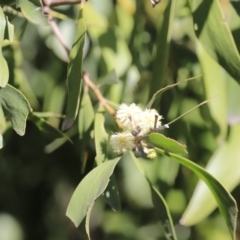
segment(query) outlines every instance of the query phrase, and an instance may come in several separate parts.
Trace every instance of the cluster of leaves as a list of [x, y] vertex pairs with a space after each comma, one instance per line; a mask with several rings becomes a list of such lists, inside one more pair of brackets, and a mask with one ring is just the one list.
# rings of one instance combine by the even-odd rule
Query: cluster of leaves
[[[240, 62], [238, 41], [240, 24], [237, 1], [232, 6], [228, 0], [221, 2], [217, 0], [205, 1], [198, 0], [164, 1], [152, 9], [149, 1], [120, 1], [114, 4], [104, 1], [100, 5], [94, 1], [61, 9], [52, 9], [47, 5], [46, 17], [42, 12], [41, 2], [24, 0], [7, 2], [0, 2], [3, 6], [0, 10], [0, 105], [0, 147], [3, 148], [3, 140], [10, 129], [9, 120], [17, 134], [24, 136], [27, 120], [31, 121], [42, 133], [54, 140], [45, 147], [45, 152], [50, 153], [61, 148], [64, 143], [77, 136], [78, 140], [74, 142], [78, 147], [78, 154], [80, 158], [82, 172], [86, 172], [86, 165], [90, 163], [90, 171], [75, 189], [67, 209], [67, 215], [78, 227], [85, 218], [85, 230], [90, 240], [90, 215], [96, 199], [102, 196], [113, 210], [120, 210], [120, 203], [116, 180], [113, 174], [115, 167], [126, 159], [133, 162], [145, 179], [151, 192], [152, 201], [167, 238], [176, 240], [177, 236], [167, 202], [156, 186], [158, 178], [154, 177], [154, 170], [148, 172], [144, 160], [135, 157], [130, 151], [120, 157], [116, 157], [109, 149], [109, 132], [114, 132], [117, 128], [113, 114], [121, 102], [135, 102], [158, 109], [165, 119], [171, 121], [192, 105], [196, 104], [196, 99], [201, 100], [219, 96], [216, 101], [212, 101], [202, 112], [202, 117], [198, 113], [175, 126], [180, 129], [166, 131], [172, 138], [188, 142], [189, 159], [199, 159], [195, 150], [200, 151], [200, 145], [209, 151], [211, 156], [206, 169], [188, 159], [185, 146], [159, 133], [151, 133], [143, 139], [154, 148], [158, 155], [155, 161], [165, 172], [173, 171], [166, 177], [160, 177], [172, 187], [180, 164], [191, 170], [203, 181], [199, 183], [191, 200], [181, 219], [181, 224], [190, 225], [198, 223], [212, 212], [217, 204], [227, 224], [231, 237], [235, 240], [237, 209], [235, 201], [229, 192], [239, 183], [240, 174], [236, 170], [240, 156], [237, 145], [239, 133], [239, 109], [237, 104], [239, 96]], [[30, 36], [31, 32], [27, 32], [26, 27], [28, 22], [35, 24], [31, 31], [36, 30], [44, 43], [55, 55], [48, 55], [52, 59], [58, 58], [56, 65], [57, 70], [53, 73], [54, 63], [48, 69], [43, 62], [35, 64], [31, 54], [21, 57], [24, 50], [24, 36]], [[192, 83], [182, 87], [174, 97], [167, 95], [159, 100], [160, 94], [169, 88], [164, 86], [195, 75], [204, 72], [202, 89], [201, 82]], [[203, 139], [208, 141], [204, 144], [195, 139], [194, 131], [197, 127], [204, 131]], [[164, 158], [177, 161], [175, 174], [170, 165], [163, 167]], [[93, 152], [97, 154], [93, 158], [97, 167], [91, 170], [93, 165], [88, 155]], [[45, 86], [40, 88], [39, 79], [45, 79]], [[54, 28], [53, 16], [60, 20]], [[62, 112], [66, 113], [62, 122], [54, 117], [63, 117]], [[40, 65], [43, 71], [39, 71], [34, 64]], [[37, 48], [35, 41], [29, 46]], [[89, 73], [82, 75], [82, 69]], [[61, 42], [61, 34], [66, 44]], [[62, 78], [56, 74], [66, 74]], [[154, 6], [158, 1], [151, 1]], [[95, 84], [91, 79], [98, 79]], [[96, 94], [91, 96], [91, 89]], [[60, 122], [62, 131], [58, 130]], [[196, 97], [185, 97], [189, 94]], [[65, 94], [68, 100], [65, 105]], [[60, 71], [64, 65], [65, 71]], [[143, 18], [143, 11], [147, 17]], [[156, 40], [150, 40], [155, 36]], [[74, 123], [78, 120], [78, 126]]]

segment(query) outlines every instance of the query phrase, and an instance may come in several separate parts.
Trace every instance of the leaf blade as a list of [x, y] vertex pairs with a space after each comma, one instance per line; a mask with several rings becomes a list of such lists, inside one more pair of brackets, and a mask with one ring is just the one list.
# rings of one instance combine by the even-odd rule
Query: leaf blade
[[3, 12], [1, 6], [0, 9], [0, 64], [1, 68], [0, 73], [0, 87], [6, 87], [6, 86], [8, 82], [9, 76], [9, 72], [7, 63], [5, 59], [2, 54], [2, 44], [5, 36], [5, 30], [7, 26], [7, 23], [6, 18]]
[[[238, 212], [236, 203], [234, 199], [228, 191], [210, 174], [201, 167], [187, 159], [183, 157], [173, 153], [168, 153], [169, 156], [174, 160], [178, 162], [191, 170], [202, 180], [206, 183], [214, 196], [219, 208], [221, 213], [224, 218], [229, 230], [232, 239], [235, 239], [236, 229], [236, 224], [237, 212]], [[164, 151], [158, 148], [155, 148], [156, 151], [161, 154], [165, 154]], [[184, 218], [181, 223], [184, 224]]]
[[70, 59], [68, 65], [67, 81], [68, 85], [68, 99], [67, 104], [66, 117], [63, 123], [62, 128], [63, 131], [71, 127], [73, 124], [77, 116], [80, 102], [81, 87], [82, 81], [82, 67], [83, 49], [85, 40], [86, 28], [85, 23], [82, 16], [82, 9], [80, 9], [76, 32], [73, 45], [72, 44], [72, 48], [70, 52]]
[[[130, 155], [137, 167], [141, 173], [146, 179], [150, 187], [152, 195], [152, 201], [156, 209], [158, 217], [162, 224], [165, 231], [166, 238], [169, 240], [177, 240], [177, 236], [174, 227], [173, 222], [169, 209], [165, 200], [161, 193], [158, 190], [151, 182], [146, 173], [140, 161], [136, 158], [132, 152], [130, 152]], [[160, 198], [160, 202], [159, 200]]]
[[5, 88], [0, 88], [0, 102], [5, 110], [9, 113], [10, 113], [10, 117], [12, 124], [14, 130], [21, 136], [25, 135], [26, 121], [29, 114], [32, 110], [30, 105], [28, 101], [22, 93], [15, 88], [8, 84]]
[[[238, 51], [232, 35], [230, 30], [227, 24], [224, 19], [224, 17], [219, 1], [212, 0], [206, 1], [192, 0], [194, 1], [189, 1], [195, 26], [195, 33], [198, 39], [204, 48], [210, 55], [217, 62], [239, 83], [240, 75], [240, 59]], [[228, 49], [228, 51], [225, 50]]]
[[168, 152], [185, 155], [187, 155], [186, 145], [181, 144], [173, 139], [165, 137], [163, 134], [157, 133], [152, 133], [145, 137], [145, 139], [146, 141], [154, 146], [164, 150]]
[[111, 176], [116, 165], [119, 162], [120, 158], [105, 162], [95, 168], [89, 173], [86, 176], [80, 183], [75, 190], [72, 196], [67, 209], [66, 216], [68, 216], [76, 226], [80, 226], [79, 225], [87, 213], [89, 207], [103, 192], [106, 188], [109, 181], [109, 177]]

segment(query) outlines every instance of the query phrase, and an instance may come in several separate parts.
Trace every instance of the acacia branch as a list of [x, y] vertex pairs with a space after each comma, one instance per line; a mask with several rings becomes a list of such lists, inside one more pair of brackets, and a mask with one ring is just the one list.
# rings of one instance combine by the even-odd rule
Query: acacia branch
[[97, 86], [93, 83], [89, 77], [89, 75], [88, 74], [84, 72], [82, 78], [83, 76], [83, 79], [85, 83], [94, 93], [99, 101], [103, 106], [111, 115], [115, 115], [115, 110], [109, 105], [104, 97]]
[[67, 5], [71, 5], [78, 4], [82, 2], [84, 3], [87, 1], [83, 0], [85, 1], [77, 0], [40, 0], [40, 1], [43, 7], [44, 6], [52, 6]]

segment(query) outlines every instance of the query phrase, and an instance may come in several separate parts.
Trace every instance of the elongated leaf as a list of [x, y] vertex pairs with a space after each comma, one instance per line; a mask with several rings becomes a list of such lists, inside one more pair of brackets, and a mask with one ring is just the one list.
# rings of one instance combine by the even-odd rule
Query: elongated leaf
[[177, 240], [177, 238], [174, 227], [172, 219], [166, 202], [164, 198], [155, 186], [154, 187], [147, 175], [139, 159], [136, 158], [132, 152], [130, 152], [130, 155], [133, 160], [141, 173], [143, 174], [146, 179], [151, 189], [152, 195], [152, 199], [154, 206], [156, 209], [157, 215], [162, 224], [166, 234], [166, 239], [171, 240]]
[[164, 82], [165, 74], [168, 62], [169, 54], [169, 46], [171, 38], [172, 30], [172, 23], [174, 16], [175, 0], [171, 0], [173, 1], [168, 1], [167, 6], [164, 13], [161, 17], [161, 21], [158, 27], [158, 31], [157, 48], [154, 65], [153, 70], [152, 82], [151, 83], [149, 95], [149, 99], [153, 96], [157, 89], [160, 89], [164, 84]]
[[220, 5], [219, 1], [213, 0], [204, 1], [200, 0], [189, 0], [193, 17], [195, 27], [195, 31], [196, 35], [203, 47], [210, 55], [216, 61], [237, 81], [240, 82], [240, 59], [239, 54], [232, 35], [230, 30], [228, 26], [225, 22], [223, 14]]
[[98, 165], [99, 165], [107, 160], [108, 158], [106, 154], [107, 154], [108, 139], [109, 139], [108, 135], [105, 130], [104, 125], [105, 119], [102, 111], [101, 110], [97, 110], [99, 111], [96, 113], [94, 124], [95, 134], [95, 139], [96, 155], [95, 160], [97, 164]]
[[6, 121], [3, 111], [1, 104], [0, 105], [0, 134], [1, 134], [5, 131], [6, 127]]
[[119, 82], [116, 71], [114, 68], [113, 70], [112, 70], [105, 75], [107, 76], [102, 77], [104, 78], [100, 80], [100, 84], [101, 88], [103, 86], [109, 85], [111, 86], [111, 85], [119, 83]]
[[23, 14], [28, 20], [34, 24], [43, 26], [47, 26], [48, 24], [48, 22], [46, 16], [43, 15], [41, 7], [37, 6], [28, 0], [19, 0], [19, 5]]
[[[107, 152], [108, 142], [109, 137], [104, 127], [104, 124], [105, 120], [104, 115], [103, 116], [104, 111], [101, 106], [96, 114], [94, 123], [95, 137], [95, 142], [96, 154], [95, 161], [97, 165], [99, 165], [108, 160]], [[120, 203], [119, 194], [116, 182], [114, 175], [113, 174], [110, 178], [109, 184], [108, 185], [102, 196], [103, 196], [104, 200], [110, 205], [113, 210], [118, 211], [119, 211], [121, 207]]]
[[10, 85], [8, 85], [4, 88], [0, 88], [0, 104], [1, 102], [3, 108], [9, 113], [12, 125], [14, 130], [21, 136], [25, 135], [26, 121], [29, 114], [32, 110], [29, 103], [23, 94], [16, 89]]
[[91, 203], [88, 208], [86, 216], [85, 225], [85, 229], [88, 239], [91, 240], [90, 233], [90, 226], [89, 228], [90, 224], [90, 218], [92, 210], [93, 207], [95, 202], [91, 202]]
[[109, 183], [106, 188], [102, 195], [104, 199], [114, 211], [120, 211], [121, 207], [120, 199], [119, 197], [119, 193], [116, 180], [114, 173], [110, 178]]
[[224, 76], [222, 67], [207, 53], [199, 42], [197, 44], [198, 59], [199, 58], [204, 74], [203, 78], [205, 90], [206, 97], [207, 99], [215, 97], [219, 97], [216, 99], [208, 103], [209, 110], [212, 117], [217, 124], [219, 128], [218, 140], [221, 141], [224, 139], [227, 133], [227, 102], [226, 89], [227, 85], [225, 80], [226, 74]]
[[164, 150], [164, 151], [178, 154], [185, 155], [187, 154], [186, 146], [172, 139], [166, 137], [162, 134], [156, 133], [150, 133], [145, 139], [146, 141], [154, 146]]
[[0, 133], [0, 150], [3, 146], [3, 137]]
[[240, 16], [240, 0], [229, 0], [233, 6], [238, 15]]
[[67, 111], [66, 118], [63, 123], [62, 130], [65, 130], [71, 127], [75, 120], [78, 113], [79, 106], [80, 100], [82, 73], [83, 48], [85, 39], [86, 29], [84, 21], [82, 17], [82, 10], [80, 10], [76, 32], [73, 45], [70, 54], [70, 60], [69, 60], [67, 77], [68, 85], [68, 94]]
[[82, 139], [84, 138], [84, 134], [85, 135], [93, 128], [94, 116], [94, 111], [89, 94], [85, 91], [82, 98], [80, 109], [78, 122], [79, 132], [79, 138]]
[[[172, 153], [168, 153], [169, 156], [174, 160], [178, 162], [193, 171], [199, 178], [205, 182], [211, 191], [218, 205], [220, 211], [225, 220], [231, 235], [232, 239], [235, 239], [236, 229], [237, 207], [236, 203], [234, 199], [231, 195], [214, 177], [201, 167], [187, 159], [176, 154]], [[165, 154], [164, 151], [158, 148], [155, 148], [156, 151], [161, 154]], [[184, 219], [182, 219], [180, 223], [184, 224]]]
[[[239, 144], [240, 124], [232, 126], [230, 130], [230, 135], [228, 141], [219, 146], [219, 147], [209, 161], [205, 169], [214, 176], [228, 191], [232, 191], [239, 183], [240, 179], [240, 172], [235, 170], [240, 168], [240, 159]], [[199, 181], [188, 206], [183, 214], [183, 218], [186, 225], [192, 225], [197, 223], [208, 216], [217, 206], [216, 202], [213, 197], [210, 191], [202, 181]]]
[[33, 113], [29, 115], [29, 120], [33, 122], [40, 131], [46, 136], [53, 139], [60, 138], [65, 138], [69, 141], [72, 142], [70, 138], [59, 130], [51, 125], [44, 119], [39, 117]]
[[9, 76], [9, 72], [7, 63], [5, 59], [2, 54], [2, 45], [4, 38], [6, 25], [7, 25], [6, 19], [1, 7], [0, 8], [0, 67], [1, 65], [0, 74], [0, 87], [5, 87], [7, 84]]
[[116, 165], [119, 162], [120, 158], [114, 159], [116, 160], [107, 161], [93, 169], [80, 183], [75, 190], [72, 196], [69, 204], [67, 210], [66, 215], [72, 220], [76, 227], [80, 224], [87, 213], [90, 207], [95, 201], [103, 192], [106, 188], [109, 181], [109, 177], [111, 176]]

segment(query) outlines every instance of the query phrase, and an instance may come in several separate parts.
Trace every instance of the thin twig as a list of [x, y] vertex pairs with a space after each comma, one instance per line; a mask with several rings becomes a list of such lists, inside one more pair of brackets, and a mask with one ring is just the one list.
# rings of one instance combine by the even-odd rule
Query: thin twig
[[69, 5], [78, 4], [82, 2], [81, 0], [41, 0], [42, 5], [45, 6], [54, 6], [65, 5]]
[[67, 54], [68, 57], [70, 53], [70, 50], [65, 41], [65, 40], [62, 35], [58, 27], [58, 26], [52, 17], [52, 16], [49, 15], [48, 20], [49, 23], [51, 27], [53, 32], [58, 39], [60, 43], [61, 43]]
[[99, 101], [103, 106], [111, 115], [115, 115], [115, 111], [107, 102], [98, 88], [91, 80], [92, 79], [90, 79], [88, 74], [84, 72], [83, 75], [83, 79], [86, 85], [90, 88], [91, 88], [94, 93]]
[[[68, 57], [70, 53], [70, 50], [66, 43], [66, 42], [61, 33], [58, 26], [54, 20], [52, 15], [51, 12], [50, 7], [49, 5], [43, 5], [42, 4], [43, 14], [47, 16], [49, 24], [53, 32], [65, 50], [67, 54], [66, 59], [66, 61], [68, 61]], [[50, 1], [46, 2], [44, 3], [47, 4], [46, 3], [50, 4]]]

